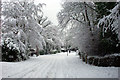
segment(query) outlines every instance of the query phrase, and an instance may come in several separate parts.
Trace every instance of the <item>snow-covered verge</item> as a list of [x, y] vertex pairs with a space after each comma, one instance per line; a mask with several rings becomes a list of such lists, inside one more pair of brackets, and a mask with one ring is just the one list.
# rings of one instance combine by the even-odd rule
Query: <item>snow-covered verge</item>
[[52, 55], [42, 55], [38, 57], [31, 57], [31, 59], [21, 62], [1, 62], [0, 64], [2, 64], [2, 77], [5, 78], [118, 78], [118, 68], [116, 67], [98, 67], [86, 64], [80, 60], [78, 55], [74, 52], [69, 53], [68, 55], [68, 57], [66, 52], [62, 53], [60, 53]]

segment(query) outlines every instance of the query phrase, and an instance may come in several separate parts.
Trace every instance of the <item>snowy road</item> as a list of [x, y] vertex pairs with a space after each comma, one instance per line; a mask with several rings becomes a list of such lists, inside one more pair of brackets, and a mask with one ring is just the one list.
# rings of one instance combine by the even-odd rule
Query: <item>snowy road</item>
[[89, 65], [82, 62], [76, 54], [76, 53], [72, 52], [74, 53], [70, 53], [68, 57], [66, 53], [61, 53], [53, 55], [44, 55], [37, 57], [32, 57], [31, 59], [21, 62], [10, 63], [6, 62], [2, 62], [2, 77], [5, 78], [9, 78], [7, 77], [14, 78], [118, 78], [118, 68], [112, 67], [98, 67]]

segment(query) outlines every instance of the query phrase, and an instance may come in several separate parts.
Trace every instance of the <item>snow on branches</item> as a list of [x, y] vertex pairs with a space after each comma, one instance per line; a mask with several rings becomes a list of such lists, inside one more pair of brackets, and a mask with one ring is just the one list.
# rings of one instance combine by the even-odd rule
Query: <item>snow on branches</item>
[[61, 26], [65, 29], [62, 31], [65, 31], [65, 36], [66, 34], [65, 39], [66, 37], [65, 41], [65, 45], [71, 46], [71, 48], [76, 48], [76, 47], [78, 48], [80, 52], [90, 54], [90, 55], [98, 53], [97, 52], [96, 47], [98, 39], [97, 34], [98, 36], [98, 30], [95, 25], [96, 17], [96, 11], [94, 9], [94, 4], [89, 2], [90, 3], [82, 2], [64, 2], [62, 6], [63, 6], [63, 9], [58, 13], [58, 17], [60, 26]]
[[[17, 1], [3, 2], [2, 5], [2, 38], [3, 42], [4, 42], [9, 39], [12, 42], [3, 44], [1, 45], [4, 46], [6, 44], [6, 48], [7, 46], [9, 50], [11, 50], [11, 46], [15, 48], [18, 52], [16, 53], [20, 55], [25, 55], [28, 59], [29, 52], [28, 54], [29, 48], [32, 48], [40, 50], [44, 50], [46, 46], [46, 39], [47, 39], [42, 33], [46, 30], [45, 28], [52, 24], [51, 21], [49, 21], [47, 17], [45, 17], [42, 11], [42, 6], [45, 4], [39, 3], [38, 5], [34, 4], [34, 2], [33, 1], [29, 1], [25, 0], [26, 1], [21, 1], [15, 0]], [[49, 35], [54, 35], [50, 33]], [[3, 52], [3, 54], [7, 54], [5, 53]], [[21, 57], [25, 58], [24, 56]], [[9, 57], [9, 54], [8, 55]]]
[[107, 31], [108, 29], [112, 27], [113, 29], [112, 30], [116, 32], [116, 34], [117, 32], [119, 36], [118, 36], [120, 40], [120, 28], [119, 24], [120, 16], [120, 1], [119, 4], [116, 6], [111, 10], [111, 14], [101, 19], [98, 24], [98, 27], [102, 27], [102, 32], [103, 32], [102, 36], [104, 37], [104, 35]]
[[98, 24], [98, 28], [100, 28], [100, 44], [99, 48], [100, 50], [99, 51], [103, 54], [104, 54], [119, 53], [120, 51], [119, 47], [120, 49], [120, 24], [119, 26], [120, 22], [119, 24], [120, 16], [120, 3], [119, 1], [118, 5], [117, 5], [112, 9], [110, 14], [107, 16], [106, 16], [100, 20]]

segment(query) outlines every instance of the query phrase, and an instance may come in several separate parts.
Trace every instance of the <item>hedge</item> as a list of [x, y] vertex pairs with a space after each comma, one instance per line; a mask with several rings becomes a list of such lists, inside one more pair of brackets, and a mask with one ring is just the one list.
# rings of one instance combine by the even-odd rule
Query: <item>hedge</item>
[[81, 54], [79, 55], [83, 58], [81, 58], [83, 62], [87, 62], [85, 63], [96, 66], [108, 67], [109, 66], [120, 67], [120, 53], [116, 54], [114, 54], [101, 57], [99, 56], [88, 56], [85, 54]]

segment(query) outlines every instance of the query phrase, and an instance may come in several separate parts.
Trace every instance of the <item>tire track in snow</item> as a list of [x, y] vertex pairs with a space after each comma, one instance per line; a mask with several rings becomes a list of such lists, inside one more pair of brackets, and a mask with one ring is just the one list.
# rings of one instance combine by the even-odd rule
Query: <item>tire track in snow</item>
[[[42, 63], [38, 63], [38, 64], [36, 64], [36, 66], [35, 66], [31, 69], [25, 73], [24, 73], [24, 75], [21, 76], [21, 78], [27, 78], [27, 77], [30, 77], [34, 75], [34, 77], [40, 77], [40, 76], [38, 76], [38, 74], [37, 73], [43, 73], [43, 72], [41, 72], [41, 71], [44, 71], [47, 67], [46, 64], [49, 65], [51, 64], [52, 59], [51, 60], [48, 59], [49, 61], [47, 61], [47, 59], [45, 59], [45, 60], [43, 59]], [[38, 61], [41, 62], [41, 61]], [[50, 61], [50, 62], [49, 61]], [[39, 72], [40, 71], [40, 72]]]
[[[38, 67], [38, 65], [37, 64], [42, 65], [41, 64], [43, 63], [45, 62], [43, 62], [40, 64], [39, 63], [38, 61], [37, 63], [27, 67], [28, 68], [26, 68], [19, 72], [13, 74], [8, 77], [15, 78], [13, 77], [17, 78], [15, 77], [21, 77], [21, 78], [28, 73], [30, 73], [34, 71], [34, 69]], [[21, 76], [21, 74], [22, 74], [22, 75]]]
[[[6, 77], [10, 76], [10, 78], [117, 78], [118, 74], [118, 68], [110, 67], [99, 67], [93, 66], [86, 64], [80, 60], [78, 56], [71, 54], [70, 53], [68, 57], [66, 53], [60, 53], [62, 54], [48, 55], [43, 56], [45, 55], [43, 55], [37, 58], [30, 59], [24, 62], [16, 63], [18, 64], [14, 63], [16, 64], [10, 63], [4, 63], [3, 67], [4, 73], [8, 73], [6, 74], [4, 74], [4, 78], [8, 78]], [[15, 71], [11, 72], [14, 68]], [[19, 67], [20, 65], [20, 69], [19, 71]], [[12, 72], [12, 77], [11, 75]]]
[[[35, 67], [36, 69], [38, 65], [37, 64], [41, 65], [40, 64], [42, 65], [44, 63], [45, 65], [44, 59], [43, 61], [37, 62], [36, 61], [33, 65], [31, 62], [29, 66], [29, 63], [27, 63], [25, 62], [29, 62], [27, 61], [23, 62], [22, 64], [22, 67], [28, 65], [27, 66], [26, 68], [22, 68], [23, 69], [13, 74], [8, 76], [8, 77], [12, 78], [11, 77], [13, 78], [16, 77], [14, 78], [18, 77], [23, 73], [24, 74], [25, 73], [34, 71]], [[35, 58], [39, 60], [40, 59], [41, 61], [41, 57], [39, 56], [40, 57]], [[26, 63], [25, 65], [23, 63]], [[21, 66], [19, 67], [21, 68]], [[18, 62], [18, 64], [19, 64], [19, 63]]]
[[48, 78], [52, 78], [57, 76], [56, 75], [57, 70], [56, 72], [57, 60], [59, 59], [54, 58], [54, 63], [49, 70], [50, 71], [47, 71], [46, 77]]
[[38, 67], [34, 69], [34, 72], [29, 73], [21, 77], [25, 78], [30, 77], [34, 75], [35, 78], [44, 76], [44, 77], [42, 78], [46, 78], [45, 77], [44, 75], [45, 75], [46, 72], [50, 70], [49, 69], [52, 67], [49, 67], [54, 65], [53, 61], [53, 57], [49, 57], [49, 59], [45, 59], [45, 60], [41, 65], [37, 65]]

